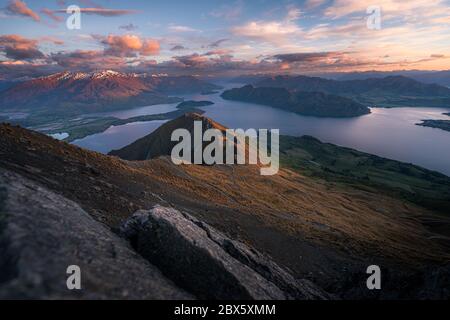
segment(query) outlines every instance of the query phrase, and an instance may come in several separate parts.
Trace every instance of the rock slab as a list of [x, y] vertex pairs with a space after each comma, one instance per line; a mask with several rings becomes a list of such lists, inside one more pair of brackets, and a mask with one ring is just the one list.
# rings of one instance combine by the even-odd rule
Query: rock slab
[[172, 208], [156, 206], [151, 210], [141, 210], [137, 212], [124, 223], [121, 228], [122, 235], [128, 239], [137, 252], [157, 267], [180, 287], [202, 299], [254, 299], [258, 300], [275, 299], [329, 299], [329, 295], [307, 280], [297, 280], [267, 257], [240, 242], [230, 239], [213, 228], [189, 215]]
[[[96, 221], [77, 204], [40, 186], [14, 173], [0, 169], [0, 299], [193, 299], [193, 296], [176, 286], [154, 266], [134, 252], [128, 242], [113, 233], [104, 225]], [[78, 265], [81, 269], [81, 290], [68, 290], [66, 283], [69, 276], [66, 272], [68, 265]]]

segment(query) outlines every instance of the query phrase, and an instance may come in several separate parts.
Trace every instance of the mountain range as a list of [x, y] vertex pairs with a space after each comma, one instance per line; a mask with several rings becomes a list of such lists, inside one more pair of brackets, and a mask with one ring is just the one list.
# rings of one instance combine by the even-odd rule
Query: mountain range
[[169, 77], [165, 76], [155, 76], [148, 74], [122, 73], [108, 70], [93, 73], [71, 72], [64, 72], [16, 83], [0, 92], [0, 110], [26, 111], [65, 115], [70, 114], [89, 113], [147, 105], [178, 102], [182, 99], [167, 96], [188, 93], [196, 93], [207, 90], [213, 90], [218, 88], [217, 86], [203, 81], [192, 76]]
[[316, 77], [294, 76], [278, 76], [258, 81], [255, 85], [259, 87], [282, 87], [290, 89], [295, 89], [303, 91], [317, 91], [349, 97], [366, 104], [372, 101], [376, 105], [385, 106], [399, 104], [418, 103], [414, 100], [424, 101], [428, 101], [428, 106], [434, 102], [441, 106], [450, 102], [450, 89], [436, 84], [425, 84], [403, 76], [391, 76], [383, 78], [376, 78], [361, 80], [351, 80], [339, 81], [320, 78]]
[[315, 92], [301, 91], [294, 89], [288, 89], [284, 87], [272, 87], [263, 85], [260, 87], [254, 87], [251, 85], [247, 85], [241, 88], [236, 88], [223, 92], [222, 97], [227, 100], [234, 100], [255, 103], [269, 106], [309, 116], [326, 117], [353, 117], [371, 113], [369, 108], [348, 98], [339, 96], [334, 94], [329, 94], [321, 92]]
[[417, 81], [425, 83], [442, 85], [443, 86], [450, 87], [450, 70], [436, 71], [408, 70], [401, 70], [397, 71], [375, 71], [357, 72], [353, 72], [330, 74], [325, 74], [321, 75], [321, 77], [333, 79], [338, 80], [362, 80], [372, 78], [383, 78], [389, 76], [403, 76], [408, 77]]
[[338, 80], [316, 77], [287, 75], [267, 76], [256, 75], [237, 78], [235, 81], [247, 80], [251, 84], [256, 87], [279, 87], [291, 90], [310, 92], [320, 92], [337, 95], [349, 98], [359, 103], [372, 107], [395, 107], [399, 106], [446, 107], [450, 106], [450, 89], [446, 87], [437, 84], [423, 83], [407, 77], [399, 75], [383, 77], [366, 78], [353, 80]]

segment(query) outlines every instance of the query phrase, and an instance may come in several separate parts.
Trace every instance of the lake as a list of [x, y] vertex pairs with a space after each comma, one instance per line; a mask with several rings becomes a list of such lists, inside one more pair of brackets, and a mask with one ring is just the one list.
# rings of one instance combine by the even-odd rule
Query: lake
[[[438, 171], [450, 176], [450, 132], [414, 125], [425, 119], [450, 119], [441, 113], [450, 112], [450, 109], [438, 108], [371, 108], [372, 114], [354, 118], [321, 118], [304, 116], [261, 105], [223, 100], [218, 93], [213, 95], [190, 95], [183, 98], [197, 100], [209, 100], [216, 104], [200, 108], [206, 111], [205, 115], [230, 128], [280, 129], [281, 134], [294, 136], [311, 135], [323, 141], [332, 143], [388, 158], [418, 165], [429, 169]], [[111, 150], [120, 148], [150, 133], [166, 121], [150, 121], [133, 123], [109, 128], [103, 133], [95, 134], [73, 142], [75, 144], [85, 148], [105, 153]], [[173, 111], [177, 104], [136, 108], [131, 110], [112, 112], [105, 114], [122, 118]]]

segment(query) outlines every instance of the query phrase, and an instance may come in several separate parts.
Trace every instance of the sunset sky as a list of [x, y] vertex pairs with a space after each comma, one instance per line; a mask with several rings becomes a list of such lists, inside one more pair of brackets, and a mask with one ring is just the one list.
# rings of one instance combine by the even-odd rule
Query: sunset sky
[[[110, 69], [125, 71], [177, 74], [195, 74], [207, 76], [286, 72], [306, 74], [332, 72], [378, 70], [382, 71], [411, 69], [434, 70], [450, 69], [450, 0], [321, 0], [291, 1], [249, 0], [224, 1], [206, 0], [178, 1], [172, 0], [132, 1], [106, 0], [62, 1], [56, 0], [24, 1], [18, 0], [10, 1], [0, 0], [0, 78], [30, 77], [64, 70], [79, 71]], [[65, 11], [69, 5], [78, 5], [81, 9], [81, 30], [70, 30], [65, 26], [68, 15]], [[366, 8], [372, 5], [381, 7], [381, 30], [371, 30], [366, 26], [367, 17]]]

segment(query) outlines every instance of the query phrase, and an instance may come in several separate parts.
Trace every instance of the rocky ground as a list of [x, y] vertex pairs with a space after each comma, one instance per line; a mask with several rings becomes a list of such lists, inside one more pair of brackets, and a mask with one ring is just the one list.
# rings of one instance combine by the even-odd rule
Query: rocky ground
[[[198, 298], [211, 299], [326, 299], [330, 296], [307, 280], [298, 281], [268, 258], [241, 243], [231, 240], [207, 225], [174, 209], [158, 206], [150, 210], [138, 212], [123, 223], [119, 236], [94, 219], [75, 203], [17, 174], [1, 169], [0, 174], [0, 251], [2, 255], [0, 262], [2, 273], [0, 284], [0, 298], [59, 299], [191, 299]], [[66, 284], [67, 275], [65, 271], [71, 265], [79, 266], [82, 272], [82, 290], [68, 290]]]
[[[448, 218], [403, 200], [355, 188], [345, 189], [284, 169], [275, 177], [262, 177], [255, 166], [175, 166], [165, 157], [143, 161], [131, 162], [85, 150], [18, 127], [0, 125], [1, 210], [0, 252], [0, 267], [3, 272], [0, 281], [0, 294], [21, 297], [26, 295], [24, 288], [34, 287], [26, 297], [103, 298], [108, 291], [111, 298], [230, 298], [234, 297], [302, 299], [317, 298], [448, 298], [450, 283], [448, 268], [449, 254], [444, 235], [438, 234], [423, 221], [432, 220], [440, 224], [448, 224]], [[75, 259], [88, 270], [87, 290], [79, 296], [57, 291], [66, 273], [45, 272], [43, 265], [50, 265], [49, 270], [58, 270]], [[366, 269], [369, 264], [379, 264], [383, 272], [383, 291], [371, 292], [365, 287]], [[207, 278], [210, 285], [203, 289], [195, 289], [196, 269], [206, 264], [215, 266]], [[148, 280], [143, 280], [145, 289], [136, 285], [138, 273]], [[215, 297], [209, 289], [216, 286], [220, 289]], [[235, 273], [229, 263], [235, 264], [242, 272]], [[145, 231], [157, 228], [159, 236]], [[197, 264], [185, 264], [198, 256]], [[228, 279], [229, 287], [216, 279]], [[156, 292], [158, 286], [165, 287], [164, 291]], [[45, 283], [45, 290], [35, 283]], [[177, 265], [167, 261], [184, 261]], [[103, 287], [108, 282], [114, 289]], [[259, 282], [256, 288], [251, 277]]]

